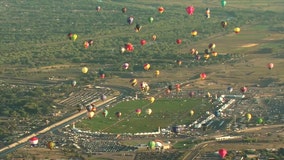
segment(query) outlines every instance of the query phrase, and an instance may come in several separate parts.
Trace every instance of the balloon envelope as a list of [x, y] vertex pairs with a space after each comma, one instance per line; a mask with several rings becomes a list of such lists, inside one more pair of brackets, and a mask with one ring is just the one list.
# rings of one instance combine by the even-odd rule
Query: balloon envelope
[[35, 145], [38, 144], [38, 138], [34, 136], [35, 137], [30, 138], [29, 141], [31, 145]]
[[159, 7], [158, 10], [159, 13], [163, 13], [165, 9], [163, 7]]
[[197, 35], [199, 33], [195, 30], [192, 30], [191, 34], [193, 37]]
[[195, 10], [193, 6], [189, 6], [186, 8], [186, 12], [190, 15], [193, 15], [194, 11]]
[[194, 112], [193, 110], [190, 110], [190, 115], [193, 116]]
[[227, 152], [227, 150], [225, 149], [220, 149], [219, 152], [220, 157], [223, 158], [226, 156]]
[[267, 65], [268, 69], [270, 69], [274, 68], [274, 64], [272, 63], [268, 63]]
[[138, 108], [138, 109], [135, 110], [136, 114], [139, 115], [141, 114], [142, 110]]
[[150, 69], [150, 65], [151, 64], [147, 63], [143, 65], [144, 70], [149, 70]]
[[82, 69], [82, 73], [87, 73], [88, 72], [88, 68], [87, 67], [83, 67]]
[[224, 0], [221, 1], [221, 6], [224, 7], [225, 7], [226, 3], [226, 1]]
[[201, 73], [200, 76], [200, 77], [203, 81], [207, 76], [206, 73]]
[[54, 149], [55, 145], [56, 144], [52, 141], [50, 141], [47, 143], [47, 147], [51, 150]]
[[237, 28], [234, 28], [234, 31], [237, 35], [240, 31], [240, 28], [239, 27], [235, 27]]
[[147, 110], [146, 108], [146, 114], [150, 115], [152, 113], [152, 109], [148, 108]]

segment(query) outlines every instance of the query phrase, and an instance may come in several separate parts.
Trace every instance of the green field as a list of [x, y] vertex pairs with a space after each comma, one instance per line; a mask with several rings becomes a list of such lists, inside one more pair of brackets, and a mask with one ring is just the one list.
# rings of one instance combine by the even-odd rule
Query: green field
[[[212, 106], [207, 100], [199, 98], [197, 99], [194, 98], [190, 99], [159, 99], [153, 103], [151, 103], [145, 100], [137, 100], [119, 103], [112, 108], [109, 108], [109, 113], [107, 117], [103, 117], [102, 112], [96, 114], [92, 119], [86, 119], [76, 124], [78, 128], [90, 129], [92, 131], [99, 131], [113, 133], [133, 133], [150, 132], [154, 132], [158, 130], [158, 127], [165, 128], [170, 127], [173, 125], [179, 125], [183, 124], [188, 125], [190, 124], [202, 115], [204, 115], [206, 111], [212, 110]], [[139, 107], [142, 111], [140, 115], [137, 115], [135, 111]], [[152, 109], [152, 113], [148, 115], [145, 110], [149, 108]], [[121, 112], [122, 116], [118, 118], [115, 114], [117, 112]], [[190, 110], [193, 110], [195, 112], [193, 116], [190, 116]]]

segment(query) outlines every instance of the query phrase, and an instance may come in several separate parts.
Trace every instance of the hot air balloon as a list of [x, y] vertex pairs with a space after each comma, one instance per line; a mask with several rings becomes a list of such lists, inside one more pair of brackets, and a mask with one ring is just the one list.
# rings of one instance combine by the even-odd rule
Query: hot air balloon
[[124, 53], [126, 51], [125, 47], [121, 47], [120, 50], [121, 53]]
[[228, 24], [228, 22], [224, 21], [223, 22], [222, 20], [221, 25], [224, 29]]
[[177, 44], [181, 44], [182, 42], [182, 40], [181, 39], [177, 39], [176, 42]]
[[147, 63], [143, 65], [144, 70], [146, 70], [146, 71], [150, 69], [150, 65], [151, 64]]
[[89, 46], [91, 46], [95, 43], [94, 42], [93, 40], [88, 40]]
[[268, 63], [267, 66], [269, 70], [270, 68], [270, 70], [274, 68], [274, 64], [272, 63]]
[[243, 86], [245, 87], [241, 87], [240, 90], [242, 93], [248, 92], [246, 91], [248, 90], [247, 87]]
[[117, 112], [115, 113], [116, 117], [120, 118], [122, 114], [121, 112]]
[[144, 39], [140, 41], [140, 43], [142, 46], [146, 44], [146, 39], [145, 41]]
[[234, 31], [236, 34], [240, 33], [240, 29], [241, 28], [237, 27], [235, 29], [234, 27]]
[[191, 34], [193, 37], [197, 36], [198, 33], [197, 30], [192, 30]]
[[131, 87], [132, 85], [133, 87], [137, 85], [137, 79], [132, 79], [129, 81], [131, 83]]
[[88, 41], [84, 41], [84, 45], [83, 43], [84, 47], [85, 48], [87, 49], [89, 46], [89, 45]]
[[207, 79], [205, 78], [207, 77], [206, 73], [201, 73], [200, 76], [201, 80]]
[[206, 8], [205, 15], [206, 18], [210, 18], [210, 9], [208, 8]]
[[160, 74], [160, 71], [158, 70], [155, 71], [155, 75], [157, 78]]
[[147, 110], [146, 108], [146, 114], [150, 115], [152, 113], [152, 109], [148, 108]]
[[92, 110], [91, 112], [87, 112], [87, 116], [90, 120], [91, 119], [94, 117], [95, 114]]
[[153, 17], [149, 17], [149, 21], [151, 24], [154, 20], [154, 18]]
[[246, 116], [247, 120], [250, 121], [252, 117], [253, 116], [249, 113], [247, 113]]
[[227, 150], [225, 149], [221, 149], [218, 151], [221, 158], [223, 159], [227, 154]]
[[105, 118], [108, 114], [108, 110], [105, 109], [102, 113]]
[[158, 12], [162, 14], [165, 10], [163, 7], [159, 7], [158, 10]]
[[38, 138], [34, 136], [35, 137], [30, 138], [29, 141], [31, 146], [36, 146], [38, 143]]
[[125, 43], [125, 47], [126, 51], [131, 52], [135, 49], [134, 48], [132, 44], [131, 43], [127, 43], [126, 45]]
[[206, 60], [210, 58], [210, 54], [204, 54], [204, 59]]
[[82, 73], [86, 74], [88, 72], [88, 68], [87, 67], [83, 67], [82, 69]]
[[139, 108], [135, 110], [136, 115], [139, 116], [141, 114], [142, 110]]
[[99, 75], [101, 79], [104, 79], [105, 78], [105, 74], [104, 73], [100, 73]]
[[226, 1], [225, 0], [221, 0], [221, 6], [224, 7], [225, 7], [226, 3]]
[[122, 9], [122, 13], [126, 13], [127, 12], [127, 8], [125, 7], [123, 8]]
[[192, 97], [196, 94], [195, 93], [194, 91], [190, 91], [189, 94], [190, 97]]
[[155, 99], [154, 97], [150, 97], [149, 99], [150, 103], [154, 103]]
[[151, 149], [155, 149], [156, 143], [155, 141], [149, 141], [148, 144], [148, 148]]
[[73, 88], [74, 87], [75, 87], [77, 83], [74, 79], [71, 84]]
[[49, 141], [47, 144], [47, 146], [50, 150], [54, 149], [56, 145], [53, 141]]
[[258, 124], [262, 124], [263, 123], [263, 119], [262, 118], [258, 118], [257, 121]]
[[94, 107], [92, 105], [88, 105], [87, 107], [86, 105], [86, 109], [89, 113], [90, 112], [92, 111]]
[[69, 40], [73, 40], [72, 39], [73, 34], [72, 33], [68, 33], [67, 36], [69, 39]]
[[176, 92], [180, 92], [181, 88], [179, 87], [181, 87], [180, 84], [176, 84], [175, 86]]
[[216, 45], [215, 43], [210, 43], [208, 46], [208, 48], [212, 51], [215, 49]]
[[157, 37], [156, 35], [152, 35], [152, 40], [155, 41]]
[[134, 18], [135, 17], [131, 16], [127, 18], [127, 22], [129, 25], [133, 24]]
[[215, 51], [211, 51], [213, 52], [211, 53], [213, 57], [215, 57], [219, 54]]
[[194, 11], [195, 10], [193, 6], [189, 6], [186, 8], [186, 12], [190, 15], [193, 15]]
[[194, 111], [192, 110], [190, 110], [190, 116], [193, 116], [194, 115]]
[[200, 55], [196, 55], [195, 58], [196, 60], [200, 60], [201, 58], [201, 56]]
[[72, 34], [72, 40], [75, 41], [77, 41], [75, 40], [79, 37], [78, 36], [77, 34]]
[[96, 10], [98, 13], [101, 9], [101, 7], [99, 6], [98, 7], [97, 5]]
[[136, 24], [135, 28], [134, 28], [136, 32], [139, 32], [141, 30], [142, 26], [140, 24]]
[[127, 70], [129, 67], [129, 63], [124, 63], [122, 66], [123, 69]]
[[228, 87], [227, 89], [229, 92], [230, 94], [233, 90], [233, 87]]
[[179, 66], [183, 63], [182, 62], [181, 60], [176, 60], [176, 62]]
[[103, 94], [102, 94], [100, 98], [103, 102], [104, 101], [107, 99], [107, 96]]
[[140, 83], [140, 87], [141, 91], [146, 92], [148, 92], [150, 88], [147, 82], [144, 81]]
[[193, 48], [190, 49], [190, 54], [195, 55], [199, 54], [198, 53], [197, 49]]

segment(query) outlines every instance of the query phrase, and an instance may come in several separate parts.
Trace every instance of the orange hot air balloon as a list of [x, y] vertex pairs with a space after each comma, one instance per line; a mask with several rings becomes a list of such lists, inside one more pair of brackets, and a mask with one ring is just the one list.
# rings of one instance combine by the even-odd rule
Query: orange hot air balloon
[[89, 43], [90, 42], [86, 41], [84, 43], [84, 48], [88, 49], [87, 48], [89, 47]]
[[202, 73], [201, 72], [200, 77], [202, 80], [206, 79], [207, 76], [206, 73]]
[[192, 30], [191, 34], [193, 37], [197, 36], [198, 33], [197, 30]]
[[155, 41], [157, 37], [156, 35], [152, 35], [152, 40]]
[[145, 41], [144, 39], [140, 41], [140, 43], [142, 46], [146, 44], [146, 39]]
[[163, 7], [159, 7], [158, 10], [158, 12], [162, 14], [165, 10]]
[[270, 68], [270, 70], [274, 68], [274, 64], [272, 63], [268, 63], [267, 66], [269, 70]]
[[149, 70], [150, 69], [150, 65], [151, 64], [147, 63], [143, 65], [144, 70]]
[[216, 51], [214, 51], [210, 54], [212, 54], [212, 56], [216, 57], [218, 54]]

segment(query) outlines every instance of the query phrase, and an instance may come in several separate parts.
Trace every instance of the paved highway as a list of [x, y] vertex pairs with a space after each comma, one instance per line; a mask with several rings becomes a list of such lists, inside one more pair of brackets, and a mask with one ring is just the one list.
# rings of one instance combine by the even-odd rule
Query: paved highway
[[[35, 136], [39, 137], [49, 131], [55, 130], [73, 122], [79, 119], [80, 118], [85, 117], [87, 112], [86, 110], [79, 112], [58, 122], [47, 127], [37, 132], [27, 136], [14, 143], [11, 144], [5, 147], [0, 149], [0, 157], [2, 157], [11, 152], [15, 151], [15, 150], [24, 146], [28, 143], [29, 139]], [[102, 106], [107, 104], [112, 103], [118, 99], [118, 97], [113, 97], [103, 101], [102, 101], [95, 105], [98, 107], [102, 107]]]

